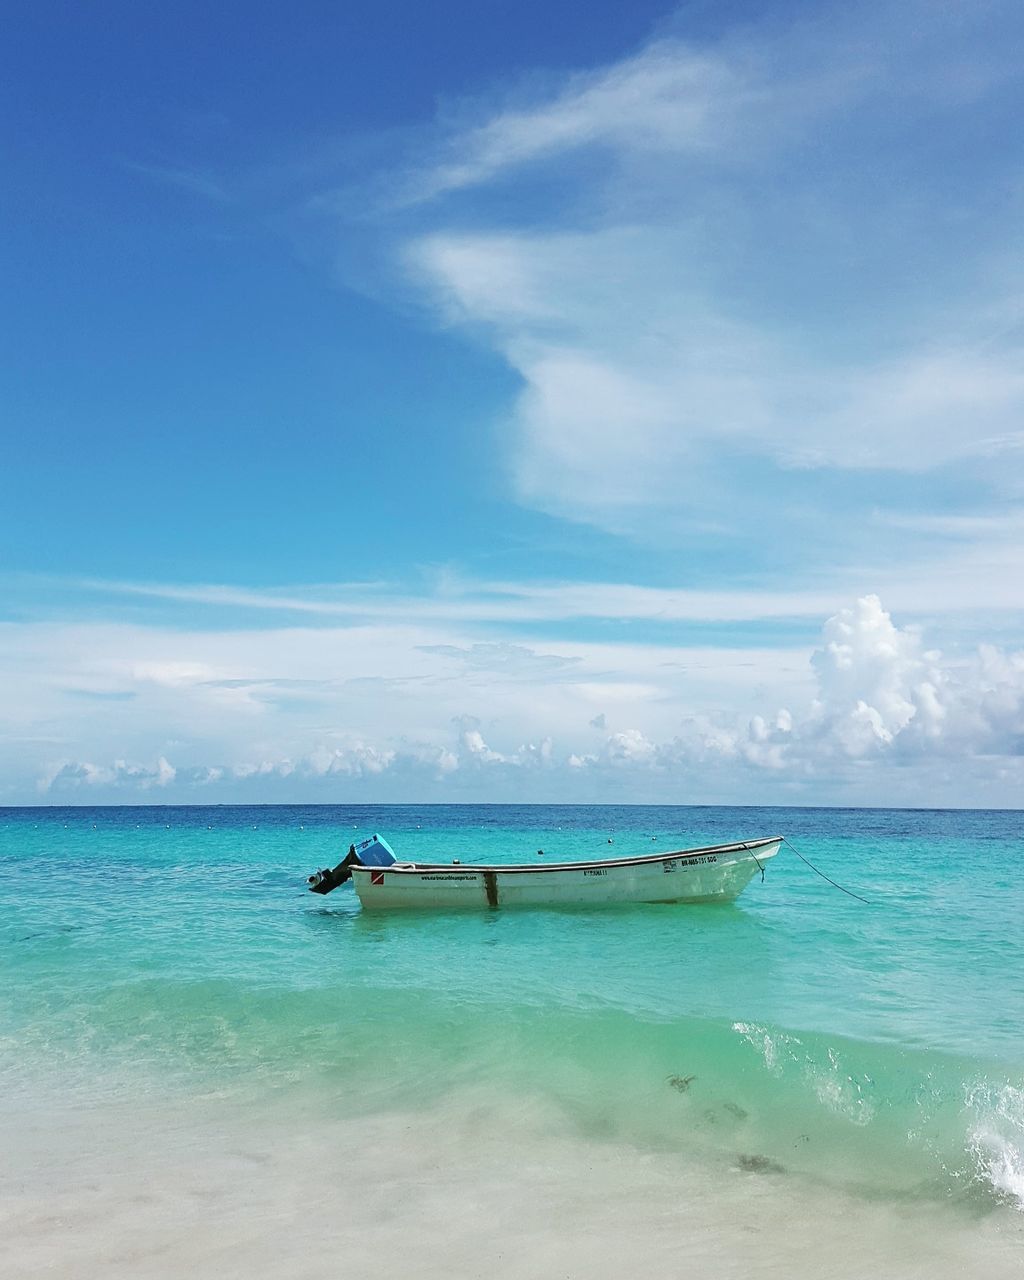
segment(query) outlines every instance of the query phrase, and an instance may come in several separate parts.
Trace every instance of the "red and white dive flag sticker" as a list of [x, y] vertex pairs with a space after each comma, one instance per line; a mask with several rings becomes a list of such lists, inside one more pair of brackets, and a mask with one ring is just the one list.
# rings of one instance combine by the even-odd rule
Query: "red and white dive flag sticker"
[[384, 870], [371, 870], [371, 886], [381, 886], [384, 884], [385, 876]]

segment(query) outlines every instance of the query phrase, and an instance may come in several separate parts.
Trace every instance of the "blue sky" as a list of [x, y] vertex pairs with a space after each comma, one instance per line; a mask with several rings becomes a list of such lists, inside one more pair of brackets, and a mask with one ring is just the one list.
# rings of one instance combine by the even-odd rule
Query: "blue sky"
[[0, 506], [0, 802], [446, 799], [1018, 804], [1024, 754], [1024, 359], [1021, 13], [1015, 4], [631, 4], [485, 4], [9, 5], [3, 52], [3, 502]]

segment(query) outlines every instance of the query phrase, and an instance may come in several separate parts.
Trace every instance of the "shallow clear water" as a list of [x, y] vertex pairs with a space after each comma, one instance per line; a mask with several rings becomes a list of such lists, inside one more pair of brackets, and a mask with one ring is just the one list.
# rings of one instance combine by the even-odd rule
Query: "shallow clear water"
[[[525, 1107], [576, 1143], [684, 1159], [694, 1166], [798, 1180], [866, 1201], [895, 1198], [924, 1212], [945, 1204], [970, 1224], [993, 1214], [1024, 1218], [1024, 822], [1020, 813], [635, 807], [320, 807], [0, 810], [0, 932], [5, 978], [0, 1003], [0, 1087], [7, 1115], [39, 1115], [57, 1097], [68, 1116], [132, 1101], [137, 1120], [169, 1099], [215, 1102], [251, 1123], [274, 1114], [370, 1121], [485, 1105], [511, 1136]], [[780, 833], [829, 875], [870, 899], [864, 906], [817, 877], [785, 849], [734, 905], [423, 915], [363, 916], [349, 885], [324, 898], [304, 892], [305, 875], [340, 859], [349, 842], [376, 830], [387, 836], [401, 859], [517, 861], [623, 855]]]

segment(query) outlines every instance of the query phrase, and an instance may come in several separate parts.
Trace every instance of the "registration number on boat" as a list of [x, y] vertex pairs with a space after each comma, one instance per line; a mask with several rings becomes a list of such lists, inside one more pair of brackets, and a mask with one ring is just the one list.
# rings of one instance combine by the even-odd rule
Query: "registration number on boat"
[[[701, 855], [682, 859], [682, 864], [685, 868], [717, 862], [717, 855]], [[662, 863], [663, 871], [667, 873], [672, 872], [678, 869], [679, 862], [674, 859]]]

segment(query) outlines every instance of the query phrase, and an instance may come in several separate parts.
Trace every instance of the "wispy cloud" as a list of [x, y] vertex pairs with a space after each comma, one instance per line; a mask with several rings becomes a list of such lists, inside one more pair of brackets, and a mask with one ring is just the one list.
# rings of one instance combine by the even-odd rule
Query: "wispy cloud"
[[176, 189], [218, 204], [229, 203], [233, 198], [229, 189], [221, 180], [201, 171], [191, 168], [121, 159], [121, 167], [158, 185]]
[[952, 477], [968, 477], [971, 489], [1019, 502], [1024, 475], [1024, 333], [1017, 249], [1021, 209], [1015, 118], [1023, 104], [1006, 52], [1022, 25], [1010, 5], [940, 6], [825, 7], [810, 20], [771, 18], [725, 30], [698, 45], [681, 37], [663, 38], [610, 66], [525, 83], [500, 104], [462, 105], [396, 180], [404, 212], [393, 225], [396, 259], [444, 324], [464, 329], [492, 347], [522, 379], [505, 427], [510, 483], [523, 504], [637, 539], [684, 546], [696, 532], [717, 533], [735, 548], [758, 547], [774, 494], [788, 499], [789, 519], [775, 536], [794, 555], [814, 525], [831, 563], [852, 560], [863, 543], [833, 528], [821, 539], [822, 501], [863, 525], [877, 501], [880, 476], [907, 475], [919, 504], [956, 501]]
[[[188, 625], [206, 610], [233, 617], [240, 627], [283, 617], [292, 623], [343, 624], [358, 628], [384, 623], [414, 627], [455, 624], [486, 627], [589, 621], [671, 623], [731, 622], [747, 624], [791, 619], [816, 620], [840, 607], [845, 599], [871, 588], [904, 613], [948, 617], [971, 611], [1024, 613], [1024, 583], [1014, 569], [1024, 552], [1024, 518], [1012, 513], [999, 516], [934, 516], [875, 509], [868, 518], [884, 529], [899, 527], [929, 537], [930, 571], [922, 575], [919, 562], [887, 563], [884, 558], [827, 573], [827, 584], [795, 588], [760, 586], [715, 589], [655, 586], [615, 581], [483, 579], [451, 572], [416, 592], [395, 583], [315, 585], [280, 588], [22, 576], [17, 585], [28, 610], [37, 611], [44, 597], [48, 614], [70, 592], [74, 603], [59, 610], [58, 617], [77, 617], [83, 598], [105, 607], [122, 596], [163, 605]], [[514, 655], [503, 636], [493, 651]], [[485, 646], [464, 651], [464, 657], [489, 651]]]
[[414, 173], [407, 186], [406, 200], [421, 201], [486, 182], [509, 170], [583, 147], [597, 145], [700, 154], [712, 158], [736, 141], [745, 117], [767, 106], [770, 92], [742, 62], [704, 53], [673, 40], [659, 42], [619, 64], [598, 71], [574, 74], [554, 95], [528, 106], [511, 106], [451, 138], [433, 167]]
[[484, 672], [490, 677], [497, 675], [514, 679], [542, 680], [546, 677], [561, 677], [581, 660], [548, 653], [539, 653], [522, 645], [505, 642], [477, 642], [470, 646], [442, 645], [422, 646], [423, 652], [450, 659], [464, 673]]

